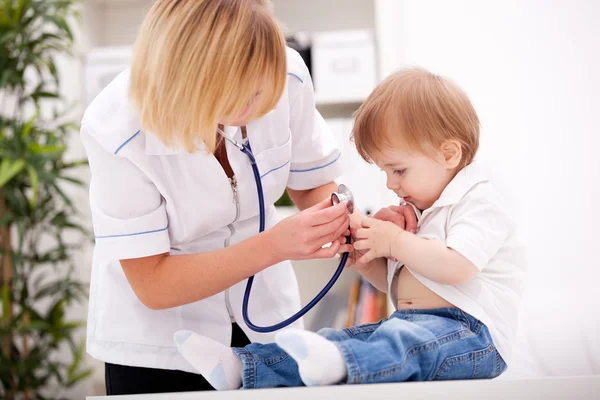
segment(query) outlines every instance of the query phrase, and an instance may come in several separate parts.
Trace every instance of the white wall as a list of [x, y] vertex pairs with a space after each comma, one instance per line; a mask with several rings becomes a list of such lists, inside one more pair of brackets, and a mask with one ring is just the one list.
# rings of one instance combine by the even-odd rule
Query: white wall
[[529, 248], [530, 264], [530, 293], [574, 287], [579, 280], [593, 292], [600, 278], [600, 264], [595, 247], [596, 227], [600, 222], [600, 208], [594, 203], [600, 191], [600, 158], [596, 153], [600, 143], [598, 115], [600, 108], [600, 36], [600, 3], [593, 0], [567, 1], [462, 1], [382, 0], [387, 4], [377, 17], [387, 22], [387, 35], [398, 38], [394, 54], [386, 57], [392, 61], [383, 66], [385, 75], [394, 69], [393, 60], [400, 60], [403, 65], [419, 65], [452, 78], [467, 91], [479, 113], [482, 124], [481, 159], [493, 170], [491, 174], [504, 194], [520, 225], [520, 231]]

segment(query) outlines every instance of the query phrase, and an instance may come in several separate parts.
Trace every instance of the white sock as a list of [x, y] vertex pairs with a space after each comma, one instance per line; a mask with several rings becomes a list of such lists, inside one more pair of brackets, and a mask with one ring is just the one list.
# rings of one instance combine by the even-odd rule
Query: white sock
[[188, 363], [193, 367], [217, 390], [228, 390], [239, 389], [242, 385], [242, 380], [243, 366], [241, 361], [231, 348], [207, 337], [202, 336], [190, 331], [177, 331], [174, 335], [174, 340], [178, 347], [179, 352]]
[[276, 334], [276, 343], [282, 348], [297, 362], [301, 379], [306, 386], [315, 386], [332, 385], [344, 381], [347, 375], [347, 368], [341, 353], [335, 344], [313, 332], [295, 329], [289, 329]]

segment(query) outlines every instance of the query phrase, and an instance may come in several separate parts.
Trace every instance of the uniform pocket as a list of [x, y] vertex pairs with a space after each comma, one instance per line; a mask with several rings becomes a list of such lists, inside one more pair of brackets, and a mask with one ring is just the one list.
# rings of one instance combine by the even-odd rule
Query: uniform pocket
[[289, 176], [290, 170], [291, 152], [292, 148], [291, 143], [291, 134], [285, 144], [275, 147], [267, 149], [255, 155], [255, 157], [260, 174], [265, 198], [265, 204], [272, 204], [280, 198], [286, 188]]

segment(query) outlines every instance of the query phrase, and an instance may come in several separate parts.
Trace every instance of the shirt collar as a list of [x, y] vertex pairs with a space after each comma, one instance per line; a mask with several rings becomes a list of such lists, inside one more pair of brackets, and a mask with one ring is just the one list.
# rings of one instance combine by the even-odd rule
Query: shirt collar
[[435, 208], [453, 205], [457, 203], [474, 187], [480, 183], [488, 181], [484, 169], [478, 161], [474, 160], [472, 163], [460, 170], [452, 180], [446, 187], [437, 201], [433, 204], [431, 208]]

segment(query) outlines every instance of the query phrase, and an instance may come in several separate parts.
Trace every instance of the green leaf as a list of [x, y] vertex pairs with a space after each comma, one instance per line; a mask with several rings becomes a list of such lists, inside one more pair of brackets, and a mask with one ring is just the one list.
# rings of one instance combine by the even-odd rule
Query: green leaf
[[57, 93], [45, 92], [36, 92], [38, 93], [33, 93], [31, 96], [32, 99], [37, 102], [40, 98], [57, 99], [60, 97]]
[[12, 13], [13, 9], [12, 0], [4, 0], [3, 3], [2, 11], [4, 11], [6, 16], [10, 18], [12, 21]]
[[73, 14], [74, 16], [74, 17], [79, 24], [82, 24], [83, 21], [81, 12], [79, 10], [75, 10]]
[[85, 349], [85, 343], [82, 341], [78, 347], [77, 350], [74, 355], [74, 359], [73, 362], [68, 371], [68, 375], [69, 379], [72, 379], [79, 367], [83, 358], [84, 353]]
[[93, 370], [91, 369], [87, 369], [71, 378], [67, 385], [68, 387], [72, 387], [73, 386], [82, 380], [83, 380], [89, 377], [93, 374]]
[[86, 325], [85, 321], [75, 321], [73, 322], [69, 322], [59, 325], [59, 328], [62, 330], [72, 330], [83, 327]]
[[48, 21], [53, 23], [54, 25], [65, 33], [72, 42], [73, 40], [73, 36], [72, 32], [70, 28], [63, 17], [57, 16], [50, 16], [46, 18]]
[[11, 28], [14, 24], [14, 23], [4, 12], [4, 10], [0, 10], [0, 28]]
[[38, 117], [40, 112], [39, 107], [36, 111], [35, 115], [29, 120], [27, 122], [23, 128], [22, 132], [22, 136], [25, 138], [28, 137], [31, 131], [33, 124]]
[[23, 11], [28, 4], [29, 6], [29, 0], [18, 0], [17, 9], [16, 7], [15, 13], [13, 17], [16, 23], [17, 22], [21, 22], [21, 21], [23, 14], [24, 16]]
[[57, 364], [51, 363], [47, 365], [47, 368], [50, 373], [55, 376], [56, 379], [58, 380], [59, 384], [64, 385], [64, 380], [62, 375], [57, 366]]
[[59, 299], [50, 310], [47, 318], [49, 322], [53, 325], [57, 325], [62, 322], [62, 320], [64, 317], [64, 310], [65, 300], [63, 299]]
[[31, 208], [35, 208], [35, 206], [37, 202], [38, 193], [39, 181], [39, 177], [36, 170], [31, 166], [28, 166], [28, 170], [31, 183], [32, 195], [30, 199], [30, 204]]
[[88, 160], [77, 160], [79, 161], [75, 161], [68, 163], [64, 164], [62, 167], [63, 170], [66, 169], [76, 168], [82, 166], [86, 166], [89, 164]]
[[62, 145], [43, 145], [39, 143], [31, 143], [28, 147], [29, 151], [36, 155], [41, 154], [60, 154], [66, 152], [66, 146]]
[[22, 334], [29, 332], [36, 331], [47, 331], [51, 329], [52, 325], [49, 323], [45, 321], [39, 320], [33, 320], [35, 321], [31, 321], [27, 324], [22, 326], [18, 331]]
[[59, 176], [58, 175], [58, 179], [64, 180], [74, 184], [78, 186], [82, 186], [85, 184], [82, 180], [66, 176], [61, 176], [63, 175]]
[[74, 209], [74, 205], [72, 200], [63, 192], [57, 184], [51, 184], [52, 187], [62, 199], [69, 208]]
[[4, 186], [8, 182], [25, 168], [26, 164], [25, 160], [20, 159], [13, 161], [4, 158], [0, 164], [0, 188]]

